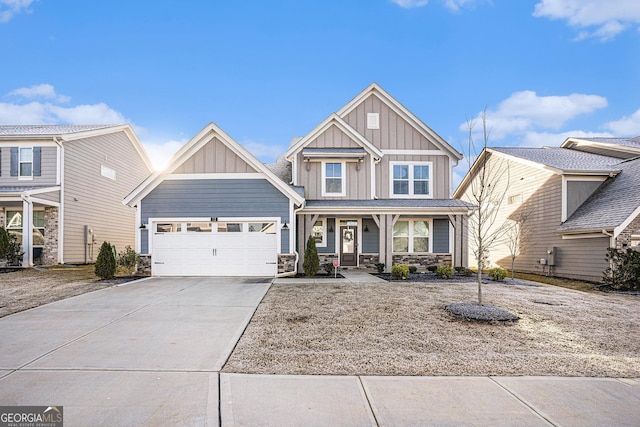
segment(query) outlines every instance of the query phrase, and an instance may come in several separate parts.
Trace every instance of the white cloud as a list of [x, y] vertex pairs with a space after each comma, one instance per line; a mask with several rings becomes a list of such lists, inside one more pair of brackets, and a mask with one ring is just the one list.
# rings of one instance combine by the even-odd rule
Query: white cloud
[[603, 41], [610, 40], [630, 26], [640, 24], [640, 2], [636, 0], [543, 0], [536, 4], [533, 16], [559, 20], [566, 20], [570, 26], [582, 29], [597, 27], [593, 31], [581, 31], [574, 40], [582, 40], [589, 37], [596, 37]]
[[26, 99], [34, 99], [38, 98], [52, 100], [56, 102], [63, 103], [69, 102], [71, 98], [63, 95], [57, 94], [53, 86], [49, 84], [41, 84], [28, 87], [16, 89], [8, 93], [7, 96], [11, 96], [20, 97]]
[[609, 129], [619, 137], [632, 137], [640, 135], [640, 109], [639, 109], [629, 116], [625, 116], [618, 120], [609, 122], [605, 124], [605, 128]]
[[258, 142], [250, 140], [245, 140], [240, 143], [245, 148], [251, 153], [265, 163], [274, 163], [278, 156], [282, 154], [287, 150], [288, 146], [275, 145], [271, 145]]
[[33, 0], [0, 0], [0, 23], [5, 23], [11, 20], [13, 16], [24, 11], [29, 12], [29, 7], [33, 2]]
[[394, 3], [401, 7], [406, 8], [411, 8], [420, 7], [424, 6], [428, 4], [428, 0], [390, 0]]
[[461, 8], [471, 6], [472, 4], [477, 2], [479, 0], [445, 0], [445, 7], [455, 12], [459, 11]]
[[[598, 95], [575, 94], [564, 96], [539, 96], [533, 91], [518, 91], [500, 103], [495, 111], [487, 110], [487, 127], [490, 131], [490, 138], [499, 140], [510, 134], [547, 129], [559, 129], [568, 121], [580, 115], [590, 113], [596, 110], [607, 106], [607, 99]], [[475, 131], [481, 131], [480, 113], [476, 119]], [[460, 124], [460, 130], [467, 130], [467, 123]]]
[[58, 104], [68, 102], [71, 98], [63, 95], [57, 94], [53, 86], [46, 84], [42, 84], [24, 88], [20, 88], [9, 92], [6, 96], [15, 96], [27, 99], [42, 98], [52, 100], [46, 102], [34, 101], [26, 103], [12, 102], [0, 103], [0, 123], [5, 124], [116, 124], [129, 122], [124, 115], [103, 103], [79, 105], [75, 106], [63, 106]]

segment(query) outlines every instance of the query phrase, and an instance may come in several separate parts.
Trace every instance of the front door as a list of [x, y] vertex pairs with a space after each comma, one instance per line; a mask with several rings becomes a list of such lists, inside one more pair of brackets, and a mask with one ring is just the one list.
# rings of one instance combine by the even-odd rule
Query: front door
[[351, 226], [343, 226], [341, 229], [340, 252], [340, 266], [357, 266], [358, 255], [357, 250], [357, 227]]

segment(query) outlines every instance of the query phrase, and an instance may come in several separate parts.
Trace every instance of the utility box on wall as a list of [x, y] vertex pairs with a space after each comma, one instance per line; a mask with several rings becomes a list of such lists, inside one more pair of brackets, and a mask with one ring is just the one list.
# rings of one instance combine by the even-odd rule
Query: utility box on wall
[[550, 266], [555, 266], [556, 264], [556, 257], [558, 248], [556, 247], [552, 247], [547, 250], [547, 264]]

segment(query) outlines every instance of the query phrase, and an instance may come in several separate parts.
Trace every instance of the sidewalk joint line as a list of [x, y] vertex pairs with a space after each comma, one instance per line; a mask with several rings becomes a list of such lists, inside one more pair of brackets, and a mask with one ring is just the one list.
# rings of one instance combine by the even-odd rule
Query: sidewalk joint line
[[525, 400], [505, 386], [500, 383], [491, 376], [487, 376], [488, 379], [495, 383], [495, 384], [528, 408], [534, 413], [539, 416], [550, 424], [550, 425], [558, 427], [559, 425], [551, 420], [548, 416], [540, 412]]

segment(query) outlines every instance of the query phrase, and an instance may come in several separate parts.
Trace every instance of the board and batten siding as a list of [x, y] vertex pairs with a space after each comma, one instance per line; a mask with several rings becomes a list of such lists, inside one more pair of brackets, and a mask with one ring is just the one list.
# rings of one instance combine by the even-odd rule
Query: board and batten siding
[[[141, 223], [148, 224], [149, 218], [225, 217], [239, 217], [243, 218], [258, 217], [280, 217], [281, 221], [289, 223], [289, 199], [268, 181], [264, 179], [216, 180], [193, 179], [179, 180], [165, 180], [140, 201], [141, 211]], [[281, 253], [289, 253], [289, 230], [281, 230]], [[148, 229], [141, 232], [141, 253], [148, 254]]]
[[[64, 142], [64, 232], [63, 255], [65, 263], [81, 263], [85, 261], [85, 237], [84, 226], [87, 225], [93, 229], [96, 237], [96, 245], [94, 249], [94, 261], [98, 254], [99, 248], [103, 241], [109, 241], [119, 252], [127, 246], [135, 247], [135, 209], [122, 204], [122, 199], [150, 174], [150, 171], [124, 131]], [[116, 180], [101, 175], [101, 164], [116, 172]]]
[[[53, 186], [57, 185], [57, 146], [45, 146], [39, 145], [38, 141], [31, 142], [20, 141], [20, 144], [4, 143], [0, 148], [0, 186]], [[41, 147], [41, 172], [40, 176], [33, 176], [32, 179], [22, 179], [17, 176], [11, 176], [11, 147]]]
[[450, 232], [448, 219], [433, 219], [433, 229], [432, 234], [433, 242], [432, 249], [433, 253], [450, 253], [449, 250], [449, 238]]
[[[603, 270], [608, 267], [605, 258], [606, 248], [609, 244], [609, 238], [605, 236], [601, 237], [573, 240], [562, 239], [562, 235], [555, 231], [561, 225], [562, 205], [562, 177], [555, 173], [505, 159], [501, 165], [508, 167], [510, 179], [501, 181], [497, 187], [497, 193], [507, 190], [494, 226], [503, 228], [509, 225], [511, 221], [524, 218], [520, 234], [520, 253], [516, 258], [515, 267], [516, 271], [546, 274], [548, 267], [542, 265], [538, 260], [550, 258], [546, 251], [556, 247], [556, 262], [552, 274], [557, 276], [595, 281], [600, 280]], [[489, 259], [491, 263], [507, 269], [511, 269], [511, 255], [505, 238], [490, 249]], [[469, 263], [475, 266], [475, 260], [473, 255], [474, 243], [470, 235], [469, 244]], [[496, 156], [490, 156], [489, 165], [496, 165]], [[474, 203], [466, 192], [461, 199]]]
[[256, 173], [257, 171], [235, 153], [227, 146], [214, 137], [212, 140], [207, 143], [175, 170], [172, 172], [176, 174], [211, 173]]
[[[345, 121], [374, 145], [382, 150], [391, 149], [418, 150], [436, 150], [437, 148], [433, 143], [425, 138], [409, 123], [391, 109], [374, 94], [372, 94], [353, 110], [343, 118]], [[379, 113], [379, 129], [367, 129], [367, 113]]]

